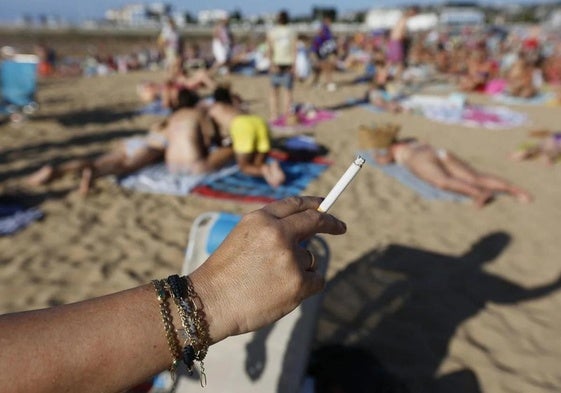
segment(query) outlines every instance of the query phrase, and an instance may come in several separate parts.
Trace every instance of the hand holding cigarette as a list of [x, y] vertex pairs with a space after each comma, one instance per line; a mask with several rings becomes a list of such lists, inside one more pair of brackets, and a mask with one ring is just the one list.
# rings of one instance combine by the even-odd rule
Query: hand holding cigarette
[[365, 159], [358, 155], [346, 171], [328, 194], [320, 205], [317, 210], [321, 212], [327, 213], [331, 207], [354, 178], [362, 167], [365, 162]]

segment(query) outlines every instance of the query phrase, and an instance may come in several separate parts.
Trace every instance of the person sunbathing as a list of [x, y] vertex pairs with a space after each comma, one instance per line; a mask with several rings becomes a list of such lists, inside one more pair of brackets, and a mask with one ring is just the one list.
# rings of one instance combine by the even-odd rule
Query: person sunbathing
[[561, 159], [561, 132], [552, 132], [548, 130], [535, 130], [530, 133], [530, 136], [541, 139], [541, 142], [526, 142], [520, 145], [518, 149], [510, 155], [511, 159], [519, 161], [534, 159], [540, 159], [549, 167]]
[[205, 69], [197, 69], [189, 72], [182, 70], [179, 71], [165, 83], [147, 82], [143, 82], [137, 86], [137, 94], [143, 103], [151, 103], [160, 99], [163, 107], [173, 109], [177, 104], [177, 97], [180, 91], [184, 89], [194, 90], [205, 89], [213, 90], [217, 86], [216, 82]]
[[267, 157], [271, 147], [271, 142], [267, 123], [259, 116], [244, 113], [234, 105], [229, 89], [221, 87], [215, 90], [214, 95], [215, 102], [209, 110], [209, 114], [212, 118], [221, 128], [223, 133], [231, 137], [232, 145], [236, 160], [242, 172], [250, 176], [263, 177], [266, 182], [273, 187], [277, 187], [285, 182], [285, 174], [277, 161], [267, 162]]
[[76, 159], [57, 165], [46, 165], [27, 177], [26, 183], [31, 186], [45, 185], [70, 173], [81, 175], [79, 188], [79, 192], [82, 196], [86, 196], [92, 187], [94, 182], [97, 178], [109, 175], [121, 176], [133, 172], [162, 159], [166, 145], [165, 137], [161, 133], [166, 124], [160, 123], [152, 127], [147, 136], [127, 138], [122, 140], [110, 151], [94, 159]]
[[512, 195], [520, 202], [529, 203], [533, 199], [529, 192], [508, 182], [500, 177], [480, 172], [448, 150], [434, 147], [429, 144], [413, 138], [397, 139], [398, 128], [387, 129], [379, 128], [371, 129], [374, 149], [373, 153], [377, 162], [382, 165], [396, 163], [404, 166], [421, 179], [440, 189], [458, 193], [470, 197], [478, 207], [482, 207], [491, 201], [495, 192], [502, 192]]

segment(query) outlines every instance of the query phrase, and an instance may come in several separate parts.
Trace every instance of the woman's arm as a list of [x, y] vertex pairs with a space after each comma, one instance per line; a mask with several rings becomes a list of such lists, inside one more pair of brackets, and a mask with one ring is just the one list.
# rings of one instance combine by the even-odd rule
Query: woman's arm
[[[144, 381], [172, 364], [155, 292], [150, 284], [99, 298], [53, 308], [0, 316], [0, 386], [8, 387], [15, 392], [117, 392]], [[277, 320], [295, 308], [302, 300], [324, 288], [324, 278], [317, 272], [308, 270], [310, 261], [309, 254], [298, 244], [316, 233], [343, 234], [346, 229], [345, 224], [330, 215], [317, 212], [321, 198], [295, 197], [273, 203], [246, 215], [214, 254], [189, 277], [203, 304], [212, 344], [229, 336], [255, 330]], [[174, 324], [180, 321], [175, 307], [171, 305]]]

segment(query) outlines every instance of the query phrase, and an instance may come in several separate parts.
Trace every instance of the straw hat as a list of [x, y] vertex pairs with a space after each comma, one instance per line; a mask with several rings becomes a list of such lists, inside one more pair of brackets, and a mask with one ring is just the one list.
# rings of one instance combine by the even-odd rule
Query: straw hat
[[390, 123], [373, 126], [360, 125], [359, 129], [359, 144], [361, 148], [372, 149], [385, 149], [390, 147], [394, 143], [401, 128], [400, 124]]

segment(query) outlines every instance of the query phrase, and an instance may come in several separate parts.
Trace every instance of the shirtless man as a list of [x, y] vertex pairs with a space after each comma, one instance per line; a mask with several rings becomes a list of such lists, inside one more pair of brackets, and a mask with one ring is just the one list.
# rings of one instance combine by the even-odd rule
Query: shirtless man
[[242, 172], [251, 176], [263, 177], [267, 183], [273, 187], [277, 187], [285, 181], [285, 175], [277, 161], [265, 162], [271, 147], [269, 132], [266, 122], [259, 116], [246, 114], [232, 104], [232, 98], [229, 90], [225, 88], [217, 88], [214, 94], [215, 102], [209, 110], [209, 114], [221, 128], [224, 133], [228, 133], [231, 138], [233, 151], [237, 162]]
[[168, 141], [165, 151], [165, 160], [168, 170], [173, 173], [205, 173], [220, 168], [233, 158], [233, 152], [230, 146], [220, 143], [211, 150], [211, 146], [216, 143], [217, 135], [214, 126], [205, 109], [198, 107], [199, 97], [193, 90], [181, 90], [178, 95], [178, 105], [176, 110], [169, 118], [164, 132]]
[[393, 162], [404, 166], [417, 176], [438, 188], [468, 196], [474, 201], [477, 207], [482, 207], [491, 201], [495, 192], [502, 192], [512, 195], [520, 202], [529, 203], [533, 199], [529, 192], [512, 184], [505, 180], [496, 176], [479, 172], [454, 154], [443, 149], [437, 149], [426, 143], [411, 138], [392, 142], [387, 148], [378, 150], [375, 158], [378, 163], [383, 165]]
[[407, 54], [406, 47], [406, 42], [408, 33], [407, 30], [407, 21], [418, 13], [418, 7], [412, 6], [407, 9], [402, 16], [391, 30], [388, 45], [388, 60], [391, 65], [396, 67], [396, 77], [401, 77], [405, 64]]
[[46, 165], [27, 178], [27, 184], [34, 186], [46, 184], [69, 173], [81, 174], [80, 193], [84, 196], [88, 193], [96, 179], [103, 176], [112, 175], [121, 176], [138, 170], [146, 166], [157, 162], [164, 158], [169, 170], [174, 173], [203, 173], [221, 167], [234, 158], [231, 147], [218, 146], [211, 151], [210, 146], [216, 141], [213, 124], [203, 110], [197, 107], [199, 97], [195, 92], [188, 90], [181, 90], [178, 95], [178, 105], [176, 110], [169, 118], [155, 126], [147, 136], [124, 139], [111, 151], [95, 159], [87, 159], [73, 160], [57, 166]]

